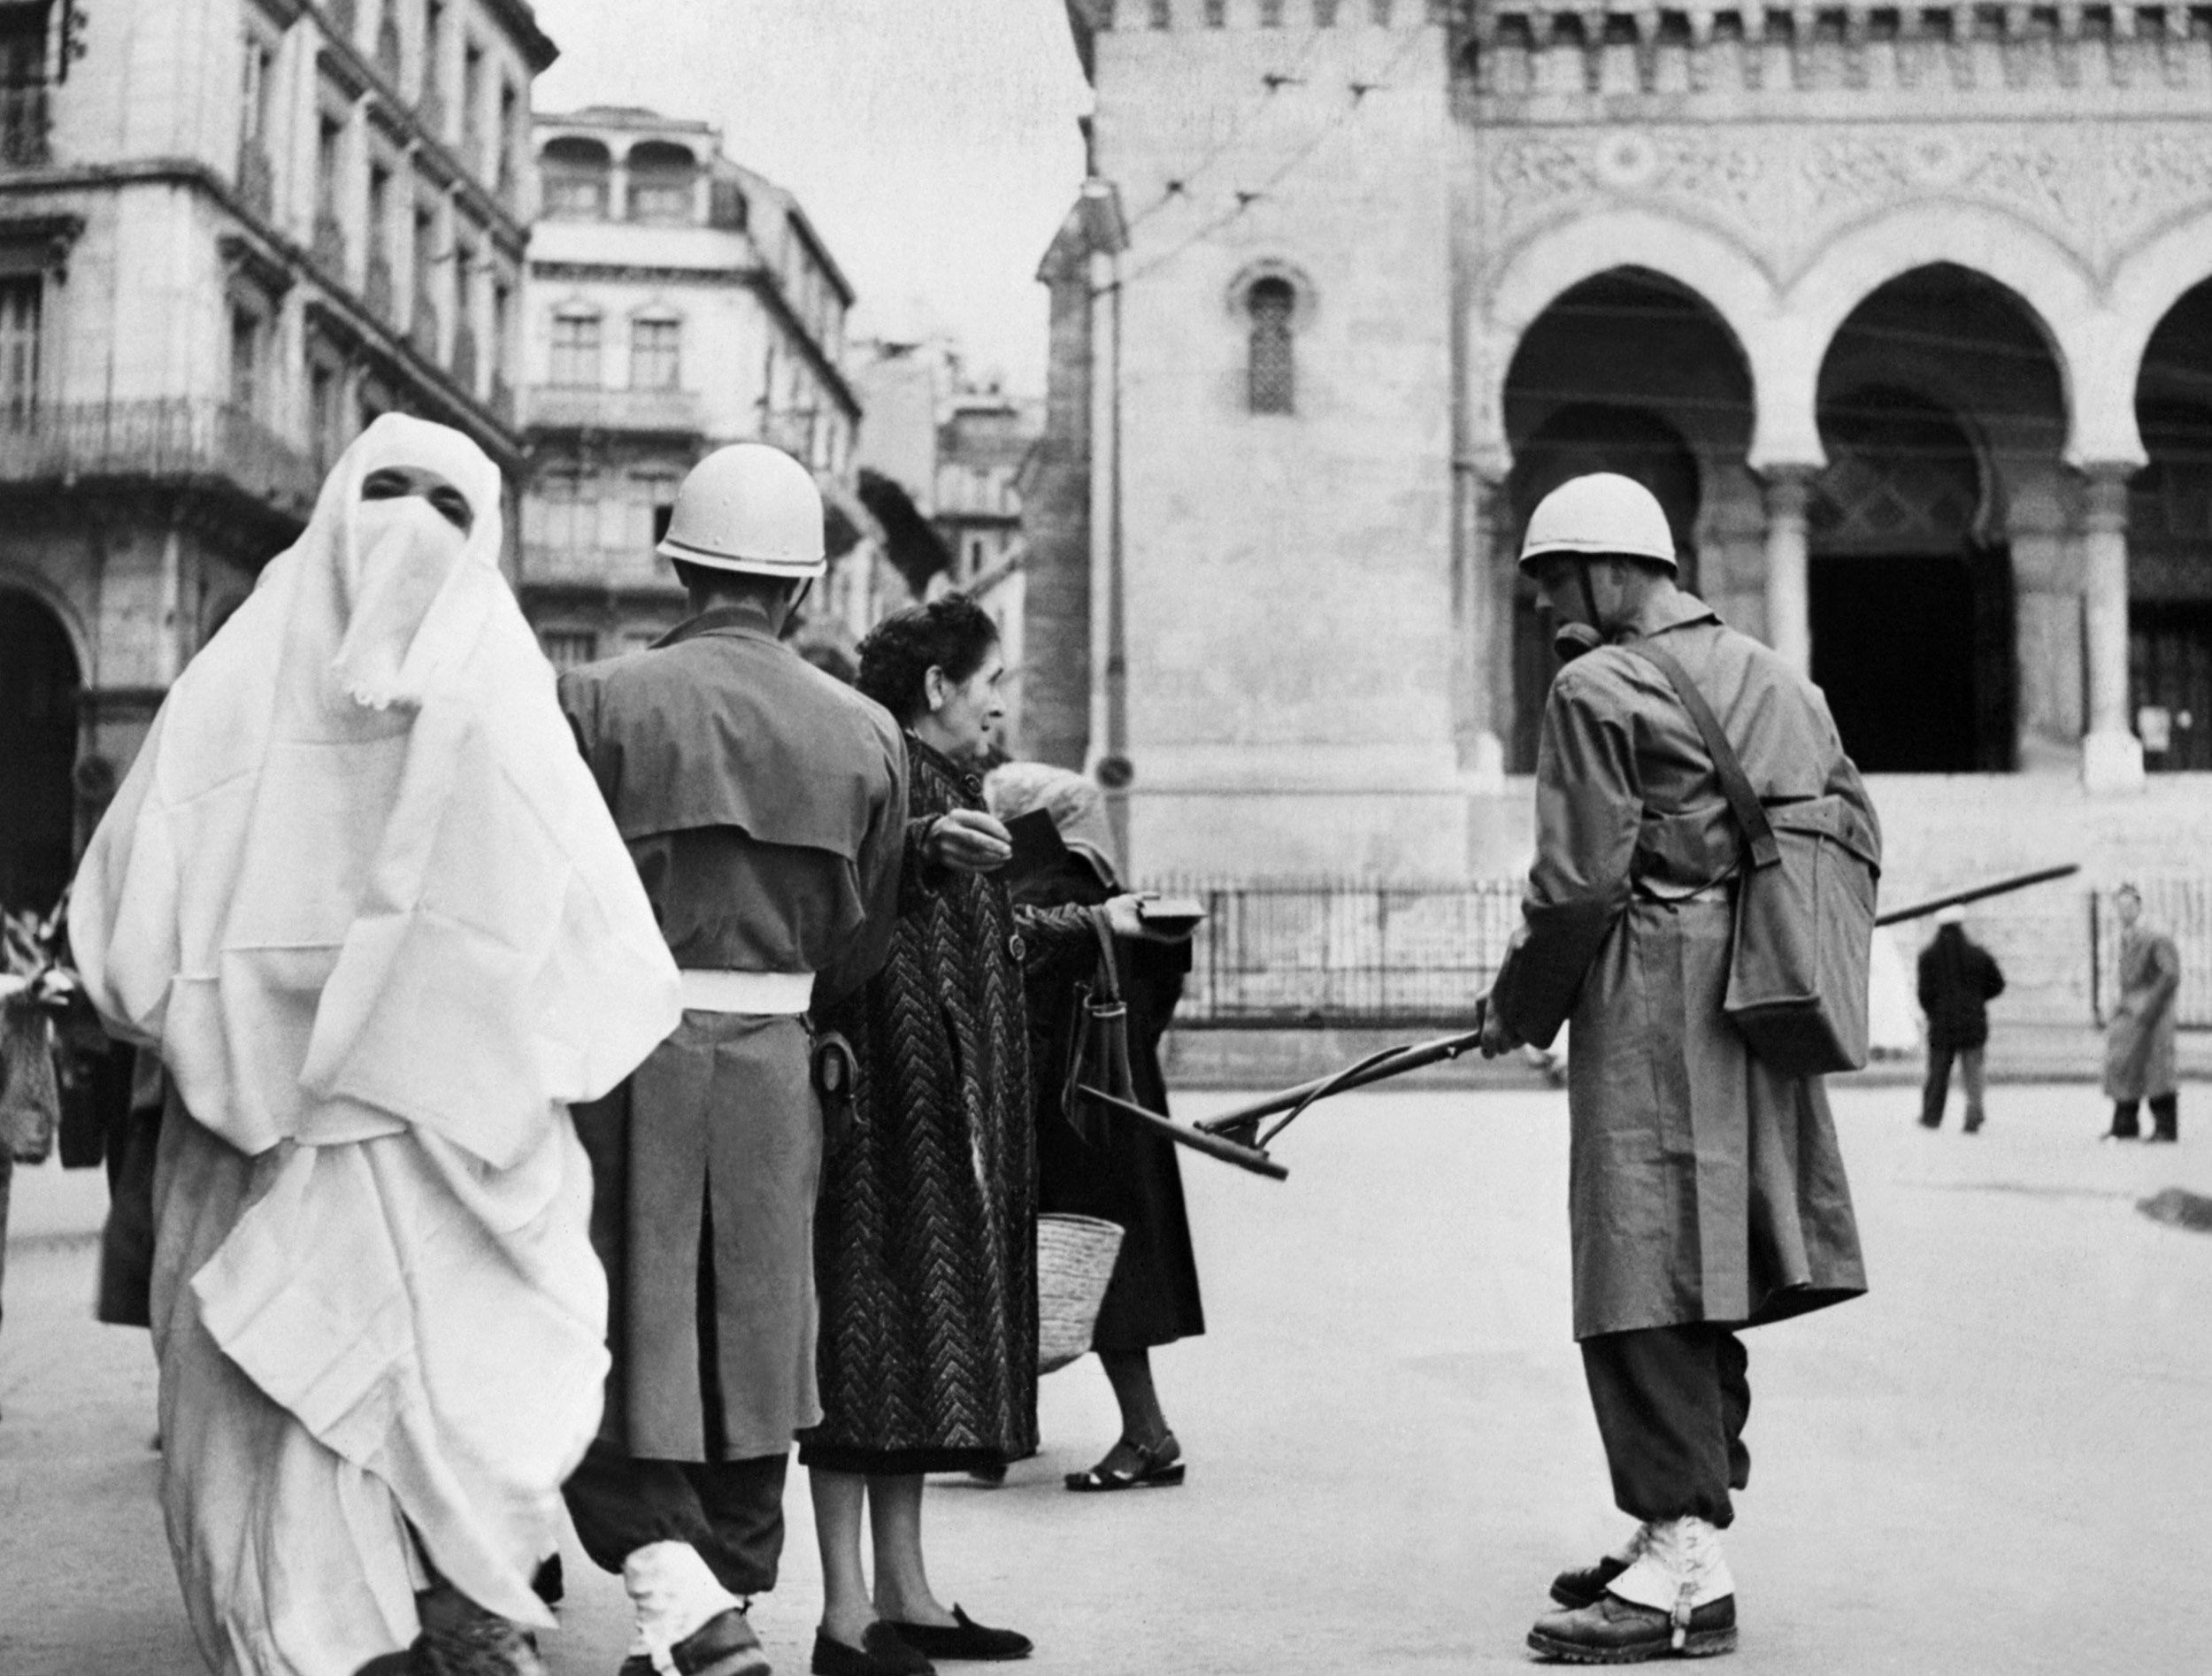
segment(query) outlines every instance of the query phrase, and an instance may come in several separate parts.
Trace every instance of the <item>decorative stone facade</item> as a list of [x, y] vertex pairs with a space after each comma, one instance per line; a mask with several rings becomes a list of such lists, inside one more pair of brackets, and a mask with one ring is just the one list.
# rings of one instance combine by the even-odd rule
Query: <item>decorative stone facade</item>
[[[1551, 663], [1513, 555], [1520, 522], [1544, 488], [1578, 469], [1631, 470], [1662, 495], [1699, 591], [1826, 683], [1848, 740], [1874, 769], [2070, 774], [2101, 795], [2139, 787], [2145, 766], [2212, 768], [2212, 498], [2190, 488], [2211, 465], [2212, 26], [2177, 8], [1736, 9], [1074, 0], [1069, 12], [1097, 92], [1093, 167], [1125, 210], [1128, 239], [1088, 288], [1121, 311], [1094, 333], [1086, 369], [1125, 442], [1094, 446], [1092, 567], [1125, 591], [1127, 727], [1089, 749], [1132, 761], [1131, 826], [1146, 870], [1455, 875], [1510, 865], [1525, 840], [1525, 774]], [[1271, 404], [1283, 354], [1295, 365], [1288, 412]]]

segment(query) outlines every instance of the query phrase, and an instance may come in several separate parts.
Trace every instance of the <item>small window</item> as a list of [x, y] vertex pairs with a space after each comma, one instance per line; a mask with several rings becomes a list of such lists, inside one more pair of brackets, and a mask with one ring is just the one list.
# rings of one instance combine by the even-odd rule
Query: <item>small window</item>
[[602, 381], [600, 317], [589, 314], [565, 314], [555, 317], [549, 382], [557, 387], [577, 388], [598, 388]]
[[1294, 411], [1295, 371], [1293, 325], [1295, 295], [1289, 282], [1275, 276], [1256, 281], [1246, 296], [1249, 317], [1248, 410], [1256, 414], [1287, 414]]
[[548, 659], [557, 669], [568, 669], [593, 661], [597, 654], [598, 635], [590, 630], [548, 629], [541, 633], [541, 646]]
[[242, 305], [234, 304], [231, 313], [230, 351], [231, 404], [239, 411], [249, 415], [258, 415], [262, 404], [264, 322], [258, 313]]
[[1203, 21], [1206, 27], [1219, 29], [1225, 27], [1226, 18], [1226, 0], [1205, 0], [1203, 10]]
[[680, 387], [680, 322], [668, 319], [638, 319], [632, 322], [630, 388], [640, 390], [675, 390]]
[[1148, 21], [1151, 27], [1157, 30], [1170, 29], [1172, 25], [1171, 0], [1150, 0]]
[[42, 280], [35, 276], [0, 280], [0, 419], [19, 424], [28, 419], [36, 410], [40, 381], [40, 350]]
[[1283, 23], [1284, 0], [1260, 0], [1259, 20], [1263, 27], [1279, 28]]

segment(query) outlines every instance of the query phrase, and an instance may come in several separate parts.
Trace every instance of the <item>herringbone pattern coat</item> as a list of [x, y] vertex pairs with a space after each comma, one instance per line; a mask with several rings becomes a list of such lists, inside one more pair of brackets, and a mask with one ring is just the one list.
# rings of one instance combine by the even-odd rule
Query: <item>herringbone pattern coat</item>
[[[1080, 909], [1017, 914], [1002, 885], [989, 878], [946, 872], [926, 880], [910, 877], [888, 962], [864, 989], [823, 1020], [851, 1039], [858, 1062], [855, 1124], [826, 1153], [816, 1237], [821, 1318], [817, 1364], [824, 1421], [803, 1438], [810, 1457], [863, 1451], [901, 1457], [880, 1471], [927, 1471], [1025, 1456], [1035, 1449], [1034, 1152], [1023, 964], [1079, 960], [1096, 947]], [[910, 813], [917, 838], [935, 818], [957, 807], [981, 809], [980, 782], [909, 735]]]

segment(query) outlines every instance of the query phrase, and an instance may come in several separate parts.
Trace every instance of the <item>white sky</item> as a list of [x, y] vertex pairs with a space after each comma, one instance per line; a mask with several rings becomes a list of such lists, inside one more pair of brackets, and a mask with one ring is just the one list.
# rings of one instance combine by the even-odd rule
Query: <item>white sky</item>
[[541, 112], [598, 104], [635, 104], [721, 126], [727, 155], [795, 191], [859, 296], [853, 331], [909, 337], [944, 329], [959, 342], [973, 372], [1000, 371], [1015, 390], [1042, 393], [1047, 301], [1033, 273], [1082, 181], [1082, 151], [1076, 119], [1090, 104], [1060, 0], [534, 0], [538, 19], [563, 51], [533, 95]]

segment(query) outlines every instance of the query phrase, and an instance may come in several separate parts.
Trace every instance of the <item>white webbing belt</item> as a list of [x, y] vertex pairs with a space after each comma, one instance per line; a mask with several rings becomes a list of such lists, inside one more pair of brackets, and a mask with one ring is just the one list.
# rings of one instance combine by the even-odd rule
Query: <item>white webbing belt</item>
[[805, 973], [769, 973], [728, 970], [686, 969], [680, 973], [682, 1004], [687, 1010], [760, 1016], [785, 1016], [806, 1012], [810, 1003], [815, 974]]

